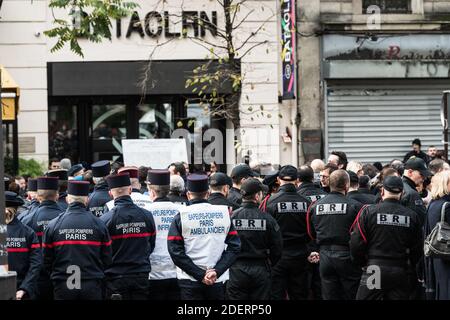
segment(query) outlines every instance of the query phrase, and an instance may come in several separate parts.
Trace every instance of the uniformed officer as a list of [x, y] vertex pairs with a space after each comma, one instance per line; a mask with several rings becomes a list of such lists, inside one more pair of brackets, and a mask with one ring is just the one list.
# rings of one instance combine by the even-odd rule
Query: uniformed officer
[[232, 179], [225, 174], [221, 172], [217, 172], [212, 174], [209, 178], [210, 194], [208, 198], [208, 203], [215, 205], [223, 205], [227, 206], [230, 210], [230, 212], [239, 208], [238, 204], [233, 202], [227, 198], [229, 191], [232, 186]]
[[[152, 202], [148, 196], [144, 195], [140, 192], [141, 187], [141, 183], [139, 181], [139, 169], [136, 167], [129, 166], [131, 167], [123, 167], [117, 170], [119, 174], [124, 173], [129, 174], [132, 189], [131, 198], [134, 204], [147, 210]], [[114, 199], [106, 203], [107, 211], [111, 210], [114, 206]]]
[[359, 192], [359, 178], [358, 176], [355, 172], [347, 170], [348, 175], [349, 173], [350, 181], [350, 188], [348, 193], [347, 194], [347, 198], [357, 201], [363, 205], [368, 204], [375, 204], [376, 202], [376, 196], [371, 194], [363, 193]]
[[71, 180], [81, 181], [83, 180], [84, 168], [82, 164], [74, 164], [68, 171], [68, 179]]
[[283, 239], [283, 251], [282, 258], [273, 269], [272, 288], [272, 297], [275, 299], [285, 299], [287, 294], [291, 300], [307, 299], [307, 271], [309, 266], [307, 259], [309, 252], [308, 244], [310, 240], [307, 233], [306, 224], [306, 214], [310, 201], [297, 193], [296, 185], [298, 181], [297, 170], [294, 166], [287, 165], [279, 169], [278, 181], [280, 185], [279, 191], [270, 197], [267, 204], [267, 212], [273, 216], [280, 226]]
[[[357, 295], [357, 300], [407, 300], [410, 293], [407, 272], [408, 261], [415, 265], [421, 257], [423, 248], [421, 225], [420, 221], [416, 213], [400, 204], [400, 198], [404, 187], [400, 177], [391, 176], [385, 178], [382, 190], [382, 202], [376, 205], [369, 206], [363, 209], [356, 219], [352, 233], [350, 245], [352, 259], [361, 266], [365, 266]], [[373, 281], [374, 276], [378, 277]]]
[[[401, 198], [401, 204], [413, 210], [418, 216], [423, 227], [426, 219], [426, 207], [421, 197], [416, 188], [417, 186], [421, 186], [426, 178], [431, 176], [431, 172], [427, 168], [425, 161], [417, 157], [411, 157], [405, 164], [405, 169], [403, 175], [403, 194]], [[409, 271], [411, 291], [410, 297], [412, 300], [425, 299], [425, 293], [422, 284], [424, 277], [424, 269], [423, 260], [420, 259], [417, 266], [411, 266], [408, 271]]]
[[405, 164], [405, 168], [403, 178], [403, 194], [401, 199], [401, 203], [405, 206], [411, 209], [417, 213], [423, 225], [425, 221], [426, 209], [425, 205], [422, 200], [422, 199], [417, 191], [416, 187], [422, 185], [425, 179], [426, 178], [431, 176], [431, 174], [427, 167], [425, 163], [422, 159], [415, 157], [411, 157]]
[[176, 214], [179, 214], [181, 204], [175, 204], [169, 200], [168, 196], [170, 185], [170, 171], [166, 170], [148, 170], [147, 183], [150, 198], [153, 202], [148, 208], [154, 219], [157, 233], [156, 236], [155, 248], [150, 256], [151, 270], [149, 277], [149, 300], [180, 300], [180, 292], [177, 278], [176, 267], [171, 258], [167, 246], [167, 237], [171, 223]]
[[281, 257], [282, 253], [282, 238], [280, 228], [278, 224], [272, 216], [261, 211], [258, 207], [263, 198], [263, 192], [267, 192], [268, 188], [255, 178], [250, 178], [243, 182], [241, 189], [243, 197], [242, 207], [232, 213], [232, 221], [239, 235], [241, 242], [241, 250], [236, 261], [230, 268], [230, 279], [227, 284], [227, 288], [228, 298], [232, 300], [270, 300], [271, 278], [271, 270], [277, 263]]
[[16, 300], [34, 299], [37, 288], [37, 282], [42, 264], [41, 246], [38, 239], [33, 230], [19, 221], [16, 217], [17, 208], [23, 204], [23, 200], [14, 193], [9, 191], [5, 191], [5, 215], [7, 227], [7, 235], [6, 244], [8, 255], [8, 262], [9, 270], [17, 272], [16, 281], [16, 286], [17, 290], [16, 295]]
[[238, 164], [232, 169], [231, 176], [232, 182], [233, 184], [230, 190], [227, 198], [231, 201], [240, 205], [242, 201], [242, 196], [240, 193], [240, 187], [241, 183], [250, 177], [257, 177], [258, 175], [256, 172], [252, 171], [250, 167], [246, 164]]
[[315, 184], [314, 183], [314, 173], [313, 169], [309, 166], [303, 164], [298, 171], [298, 176], [299, 182], [298, 193], [303, 196], [310, 200], [310, 202], [314, 202], [324, 197], [327, 193]]
[[27, 210], [23, 211], [18, 217], [19, 221], [20, 221], [24, 224], [27, 225], [37, 210], [40, 204], [37, 197], [37, 179], [30, 179], [32, 178], [28, 179], [28, 193], [27, 198], [30, 202], [28, 206]]
[[[350, 181], [348, 173], [344, 170], [337, 170], [332, 173], [330, 177], [330, 194], [314, 203], [310, 208], [308, 214], [308, 232], [311, 238], [315, 240], [320, 247], [320, 264], [319, 268], [322, 286], [322, 295], [324, 300], [351, 300], [355, 299], [361, 275], [361, 269], [352, 263], [349, 249], [350, 229], [358, 213], [358, 208], [352, 201], [345, 196], [349, 189]], [[316, 252], [310, 256], [317, 256]]]
[[280, 186], [278, 182], [278, 169], [277, 171], [273, 171], [268, 173], [264, 178], [262, 182], [262, 183], [268, 187], [268, 191], [264, 196], [263, 200], [261, 202], [259, 207], [262, 211], [266, 212], [267, 210], [267, 203], [271, 196], [276, 193], [278, 192]]
[[181, 300], [223, 300], [225, 295], [224, 282], [229, 279], [228, 270], [235, 260], [240, 250], [240, 242], [236, 231], [232, 223], [226, 206], [211, 205], [207, 202], [208, 192], [208, 177], [204, 175], [192, 174], [187, 178], [188, 199], [192, 202], [190, 206], [183, 207], [180, 213], [176, 215], [170, 227], [168, 238], [168, 250], [177, 268], [177, 276], [179, 280]]
[[[68, 186], [68, 208], [65, 213], [52, 220], [45, 232], [43, 241], [44, 267], [50, 275], [53, 283], [55, 300], [103, 300], [103, 287], [104, 271], [111, 263], [111, 241], [106, 226], [96, 217], [89, 212], [86, 206], [88, 201], [89, 187], [89, 182], [81, 181], [69, 181]], [[77, 277], [75, 281], [68, 279], [75, 276]]]
[[89, 198], [88, 208], [91, 213], [98, 217], [102, 216], [106, 210], [105, 206], [108, 202], [112, 200], [107, 183], [105, 177], [109, 175], [111, 170], [110, 162], [106, 160], [102, 160], [94, 163], [91, 166], [93, 177], [93, 181], [95, 185], [94, 190], [90, 195]]
[[[36, 212], [28, 224], [35, 232], [41, 244], [42, 242], [42, 236], [50, 221], [54, 219], [64, 212], [58, 204], [57, 201], [59, 197], [58, 192], [58, 178], [54, 177], [39, 177], [37, 180], [37, 191], [40, 204]], [[53, 299], [53, 290], [48, 273], [42, 268], [38, 282], [38, 299], [41, 300]]]
[[131, 198], [131, 185], [129, 174], [109, 175], [106, 180], [113, 196], [115, 205], [113, 209], [104, 214], [101, 219], [106, 225], [110, 234], [112, 242], [112, 257], [113, 261], [110, 267], [106, 271], [106, 293], [107, 299], [113, 299], [120, 298], [126, 300], [148, 300], [148, 279], [151, 269], [149, 257], [154, 250], [156, 233], [154, 220], [150, 212], [134, 204]]
[[59, 196], [58, 201], [57, 201], [60, 206], [62, 210], [66, 210], [68, 206], [66, 199], [67, 195], [67, 187], [68, 177], [67, 170], [63, 169], [59, 169], [57, 170], [52, 170], [47, 172], [47, 176], [52, 177], [57, 177], [59, 181], [58, 180], [59, 190], [58, 188]]

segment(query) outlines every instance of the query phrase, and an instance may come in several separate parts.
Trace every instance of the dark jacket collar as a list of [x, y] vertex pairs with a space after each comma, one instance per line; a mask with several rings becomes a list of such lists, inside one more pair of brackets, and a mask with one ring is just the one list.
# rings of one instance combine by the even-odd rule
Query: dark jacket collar
[[395, 199], [390, 198], [388, 199], [382, 200], [382, 203], [386, 202], [387, 203], [396, 203], [400, 204], [400, 201]]
[[195, 200], [190, 200], [190, 204], [196, 204], [203, 203], [207, 203], [209, 202], [205, 199], [193, 199]]
[[153, 202], [170, 202], [170, 199], [167, 197], [160, 197], [156, 198]]
[[213, 192], [215, 193], [211, 193], [208, 199], [217, 198], [222, 198], [226, 199], [226, 198], [222, 193], [218, 192]]
[[409, 177], [405, 176], [402, 177], [403, 181], [413, 189], [415, 190], [416, 189], [416, 185], [415, 185], [414, 181], [412, 181]]
[[100, 183], [95, 185], [94, 187], [94, 191], [101, 190], [106, 190], [108, 191], [109, 189], [108, 185], [106, 181], [104, 181]]
[[78, 202], [72, 202], [72, 203], [68, 205], [68, 209], [69, 211], [72, 210], [80, 209], [83, 210], [87, 210], [86, 206], [82, 203]]
[[122, 204], [133, 204], [133, 202], [130, 196], [128, 195], [124, 196], [122, 196], [115, 199], [114, 202], [115, 205]]
[[279, 188], [279, 192], [295, 192], [297, 191], [295, 185], [289, 183], [284, 185]]
[[310, 182], [301, 182], [303, 183], [299, 186], [298, 190], [302, 190], [308, 188], [317, 188], [317, 187], [314, 183]]
[[39, 207], [45, 207], [58, 206], [57, 202], [50, 200], [45, 200], [40, 203]]
[[242, 207], [245, 208], [257, 208], [259, 207], [257, 203], [249, 201], [247, 201], [249, 202], [245, 201], [242, 203]]
[[359, 188], [358, 191], [359, 193], [364, 194], [371, 194], [370, 190], [367, 188]]

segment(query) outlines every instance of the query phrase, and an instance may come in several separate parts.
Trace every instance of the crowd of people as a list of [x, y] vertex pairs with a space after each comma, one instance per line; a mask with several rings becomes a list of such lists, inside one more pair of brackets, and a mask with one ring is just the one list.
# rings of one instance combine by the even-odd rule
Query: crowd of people
[[89, 166], [85, 164], [72, 165], [68, 159], [50, 161], [49, 169], [43, 177], [5, 177], [5, 204], [9, 269], [17, 272], [17, 299], [58, 300], [86, 299], [163, 300], [304, 300], [308, 299], [343, 300], [391, 299], [402, 300], [450, 300], [450, 263], [445, 258], [424, 255], [424, 240], [441, 220], [450, 223], [447, 204], [450, 200], [450, 166], [432, 145], [426, 154], [420, 150], [420, 139], [413, 142], [413, 150], [402, 160], [395, 159], [387, 164], [350, 162], [343, 151], [332, 151], [326, 162], [317, 159], [297, 167], [287, 165], [276, 167], [266, 163], [253, 166], [238, 164], [232, 170], [230, 176], [221, 172], [219, 165], [191, 166], [181, 162], [172, 164], [166, 169], [128, 167], [119, 162], [99, 161]]

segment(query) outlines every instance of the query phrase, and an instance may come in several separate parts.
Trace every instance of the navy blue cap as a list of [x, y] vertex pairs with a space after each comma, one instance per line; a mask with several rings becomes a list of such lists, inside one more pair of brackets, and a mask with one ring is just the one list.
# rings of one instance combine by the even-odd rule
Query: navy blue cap
[[56, 170], [47, 171], [46, 176], [51, 177], [56, 177], [60, 180], [67, 181], [68, 179], [68, 171], [64, 169], [60, 169]]
[[73, 177], [76, 173], [84, 169], [84, 168], [81, 164], [78, 164], [74, 165], [69, 169], [67, 173], [69, 177]]
[[108, 185], [110, 189], [118, 188], [122, 187], [131, 186], [130, 177], [128, 173], [121, 173], [123, 174], [111, 175], [107, 176], [106, 179]]
[[222, 186], [227, 185], [231, 187], [232, 187], [232, 179], [228, 176], [225, 174], [221, 172], [216, 172], [209, 177], [209, 185], [214, 187], [217, 186]]
[[5, 206], [8, 207], [17, 207], [23, 205], [24, 203], [23, 199], [20, 198], [16, 193], [9, 191], [5, 191]]
[[147, 183], [152, 185], [169, 186], [170, 184], [170, 171], [168, 170], [149, 170], [147, 176]]
[[37, 191], [37, 179], [33, 179], [29, 178], [27, 183], [27, 187], [28, 191], [35, 192]]
[[281, 180], [288, 181], [293, 181], [297, 180], [298, 176], [298, 172], [296, 168], [294, 166], [290, 165], [286, 165], [282, 167], [281, 167], [279, 171], [279, 175], [278, 175]]
[[277, 181], [278, 176], [279, 172], [277, 171], [273, 171], [275, 172], [270, 172], [270, 173], [266, 175], [263, 181], [263, 185], [264, 184], [270, 187], [270, 186], [274, 185]]
[[38, 177], [37, 180], [37, 189], [40, 190], [58, 190], [58, 178], [54, 177]]
[[268, 187], [260, 182], [258, 179], [254, 178], [249, 178], [243, 182], [241, 186], [240, 193], [244, 196], [248, 196], [253, 195], [261, 191], [266, 192], [268, 192]]
[[69, 195], [80, 196], [88, 196], [89, 194], [89, 189], [90, 183], [86, 181], [69, 181], [68, 184], [67, 192]]
[[209, 187], [208, 182], [208, 176], [206, 175], [196, 174], [192, 174], [187, 177], [187, 190], [193, 192], [204, 192], [208, 191]]
[[251, 169], [247, 164], [238, 164], [232, 169], [231, 173], [231, 177], [234, 178], [239, 178], [256, 177], [260, 175]]
[[401, 178], [396, 176], [388, 176], [384, 178], [383, 183], [383, 188], [390, 192], [395, 193], [401, 193], [403, 190], [403, 182]]
[[104, 177], [109, 175], [111, 171], [111, 166], [109, 161], [107, 160], [102, 160], [96, 162], [91, 165], [91, 169], [92, 171], [93, 177]]

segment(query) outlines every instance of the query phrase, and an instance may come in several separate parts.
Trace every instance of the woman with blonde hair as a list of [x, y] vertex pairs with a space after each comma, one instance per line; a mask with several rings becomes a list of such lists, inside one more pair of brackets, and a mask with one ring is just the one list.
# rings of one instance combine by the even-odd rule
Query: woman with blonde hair
[[37, 281], [42, 265], [42, 255], [39, 241], [34, 231], [20, 222], [16, 216], [18, 207], [24, 204], [24, 202], [15, 192], [5, 191], [5, 218], [7, 226], [7, 246], [9, 270], [17, 272], [17, 287], [16, 300], [31, 299], [35, 297]]
[[[441, 211], [443, 206], [445, 205], [445, 221], [450, 224], [450, 171], [443, 171], [436, 174], [432, 179], [432, 183], [431, 192], [432, 200], [427, 210], [425, 225], [425, 237], [428, 236], [436, 225], [441, 219]], [[437, 258], [425, 258], [425, 285], [428, 300], [450, 300], [450, 262]]]

